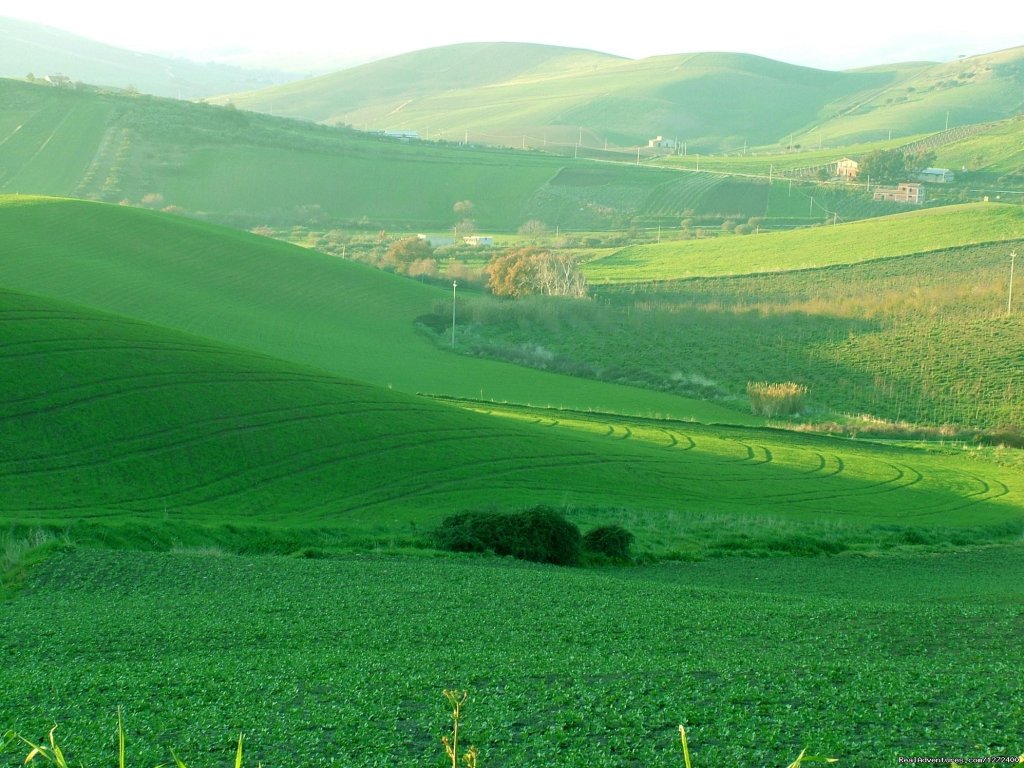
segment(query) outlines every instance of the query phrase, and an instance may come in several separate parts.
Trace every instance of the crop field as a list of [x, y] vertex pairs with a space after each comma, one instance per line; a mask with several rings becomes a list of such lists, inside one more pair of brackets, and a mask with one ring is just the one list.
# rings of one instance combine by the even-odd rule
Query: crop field
[[[0, 669], [0, 712], [8, 713], [4, 725], [41, 740], [52, 725], [73, 764], [98, 765], [115, 759], [117, 707], [123, 707], [128, 750], [135, 764], [169, 761], [171, 748], [189, 764], [230, 762], [239, 732], [245, 733], [246, 765], [443, 765], [441, 738], [451, 727], [441, 689], [468, 689], [459, 742], [479, 748], [481, 766], [565, 765], [569, 766], [682, 765], [676, 725], [686, 723], [695, 765], [784, 765], [805, 747], [855, 768], [896, 763], [898, 757], [938, 755], [1009, 756], [1020, 754], [1024, 717], [1017, 654], [1022, 622], [1021, 549], [998, 548], [971, 552], [880, 558], [722, 560], [635, 569], [584, 570], [516, 564], [498, 559], [410, 558], [365, 555], [332, 560], [218, 556], [216, 551], [151, 554], [76, 549], [47, 561], [15, 598], [0, 604], [4, 664]], [[18, 766], [24, 754], [18, 748], [0, 756], [0, 765]]]
[[656, 282], [703, 276], [736, 275], [822, 267], [918, 253], [938, 248], [1016, 239], [1024, 236], [1024, 211], [1017, 206], [993, 204], [975, 204], [939, 208], [809, 230], [765, 234], [749, 237], [630, 246], [593, 260], [585, 266], [585, 272], [592, 283]]
[[604, 286], [595, 290], [596, 302], [536, 301], [505, 307], [484, 302], [479, 311], [471, 307], [477, 348], [482, 350], [539, 348], [545, 350], [545, 364], [613, 380], [631, 380], [653, 388], [684, 393], [702, 390], [713, 396], [743, 400], [747, 381], [796, 381], [810, 388], [810, 419], [827, 419], [829, 413], [869, 414], [895, 421], [967, 425], [994, 430], [1009, 429], [1024, 422], [1018, 383], [1024, 328], [1019, 310], [1006, 317], [1010, 251], [1021, 251], [1021, 241], [959, 248], [843, 266], [741, 277], [695, 278], [672, 284]]
[[[752, 518], [737, 540], [721, 543], [722, 549], [782, 549], [793, 544], [837, 550], [880, 544], [878, 526], [923, 530], [936, 539], [998, 540], [1019, 535], [1023, 482], [1017, 473], [967, 452], [935, 453], [772, 431], [475, 403], [454, 405], [402, 395], [132, 321], [5, 291], [0, 294], [2, 385], [8, 396], [0, 411], [0, 444], [23, 446], [0, 459], [0, 518], [21, 531], [36, 526], [69, 533], [75, 540], [150, 547], [214, 542], [246, 551], [294, 551], [306, 546], [351, 547], [382, 541], [407, 545], [422, 545], [423, 525], [463, 508], [551, 503], [578, 509], [581, 520], [597, 525], [628, 514], [642, 552], [655, 558], [701, 555], [712, 546], [699, 529], [716, 526], [715, 516]], [[800, 522], [821, 524], [805, 542]]]

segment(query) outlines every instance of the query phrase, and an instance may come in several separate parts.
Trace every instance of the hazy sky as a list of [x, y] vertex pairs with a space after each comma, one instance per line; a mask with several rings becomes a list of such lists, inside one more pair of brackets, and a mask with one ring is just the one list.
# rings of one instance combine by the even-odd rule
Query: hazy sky
[[1024, 44], [1024, 5], [1015, 1], [975, 14], [952, 13], [935, 2], [874, 0], [838, 4], [807, 0], [617, 3], [615, 13], [600, 12], [596, 3], [525, 0], [497, 4], [459, 0], [375, 1], [292, 0], [266, 4], [190, 0], [150, 3], [121, 0], [46, 0], [40, 3], [0, 0], [0, 14], [53, 26], [107, 43], [138, 51], [187, 56], [203, 60], [228, 58], [242, 54], [288, 54], [298, 59], [363, 60], [457, 42], [498, 41], [534, 42], [592, 49], [633, 58], [698, 51], [735, 51], [753, 53], [793, 63], [832, 69], [909, 60], [945, 60]]

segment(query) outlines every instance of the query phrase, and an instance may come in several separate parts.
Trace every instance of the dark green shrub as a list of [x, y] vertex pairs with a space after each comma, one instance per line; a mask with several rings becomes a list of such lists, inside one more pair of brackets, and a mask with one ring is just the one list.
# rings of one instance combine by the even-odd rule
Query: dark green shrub
[[613, 524], [596, 528], [586, 534], [583, 538], [583, 549], [587, 552], [601, 554], [614, 559], [629, 559], [629, 549], [634, 539], [634, 535], [622, 526]]
[[446, 518], [435, 532], [436, 544], [443, 549], [460, 552], [488, 552], [530, 561], [564, 565], [577, 564], [581, 552], [582, 538], [578, 528], [550, 507], [538, 506], [517, 514], [507, 514], [479, 511], [462, 513]]

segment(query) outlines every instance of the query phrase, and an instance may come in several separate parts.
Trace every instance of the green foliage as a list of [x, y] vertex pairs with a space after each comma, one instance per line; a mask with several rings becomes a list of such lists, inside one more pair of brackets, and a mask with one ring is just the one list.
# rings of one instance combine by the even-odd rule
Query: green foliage
[[[685, 717], [694, 767], [783, 765], [807, 743], [852, 765], [896, 764], [896, 756], [946, 754], [1011, 755], [1024, 726], [1020, 709], [1008, 705], [1020, 686], [1016, 670], [1024, 556], [1019, 545], [914, 556], [803, 558], [732, 558], [625, 569], [560, 568], [489, 558], [363, 555], [321, 560], [108, 551], [84, 548], [62, 553], [35, 572], [25, 590], [0, 605], [5, 659], [0, 668], [0, 707], [6, 727], [40, 741], [54, 722], [70, 763], [91, 766], [116, 764], [117, 741], [105, 715], [123, 706], [128, 764], [144, 768], [168, 761], [168, 748], [198, 765], [233, 765], [239, 731], [245, 730], [246, 763], [280, 766], [442, 765], [440, 736], [452, 733], [437, 691], [473, 685], [458, 742], [480, 746], [480, 766], [682, 765], [676, 723]], [[0, 756], [0, 764], [14, 768], [27, 753], [14, 745]], [[52, 631], [57, 608], [61, 625], [75, 631]]]
[[631, 532], [621, 526], [613, 524], [596, 527], [583, 536], [582, 544], [584, 551], [603, 555], [616, 560], [625, 560], [629, 558], [631, 545], [635, 537]]
[[893, 182], [913, 180], [917, 173], [934, 163], [937, 155], [931, 151], [922, 151], [911, 154], [899, 149], [891, 150], [875, 150], [861, 160], [859, 174], [872, 180]]
[[444, 519], [434, 534], [437, 545], [444, 549], [457, 552], [490, 552], [523, 560], [561, 565], [573, 565], [579, 561], [582, 543], [579, 529], [555, 510], [546, 506], [537, 506], [518, 513], [505, 513], [478, 511], [461, 513]]

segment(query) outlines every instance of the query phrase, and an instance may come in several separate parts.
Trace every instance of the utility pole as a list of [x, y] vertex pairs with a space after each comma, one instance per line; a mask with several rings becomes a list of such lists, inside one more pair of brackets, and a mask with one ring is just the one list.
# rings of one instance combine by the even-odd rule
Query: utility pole
[[1009, 286], [1007, 308], [1007, 317], [1010, 316], [1012, 309], [1012, 293], [1013, 289], [1014, 267], [1016, 253], [1014, 250], [1011, 254], [1011, 260], [1010, 271]]
[[456, 302], [456, 295], [457, 281], [454, 279], [452, 283], [453, 291], [452, 325], [451, 346], [453, 350], [455, 346], [455, 329], [456, 307], [455, 300]]

